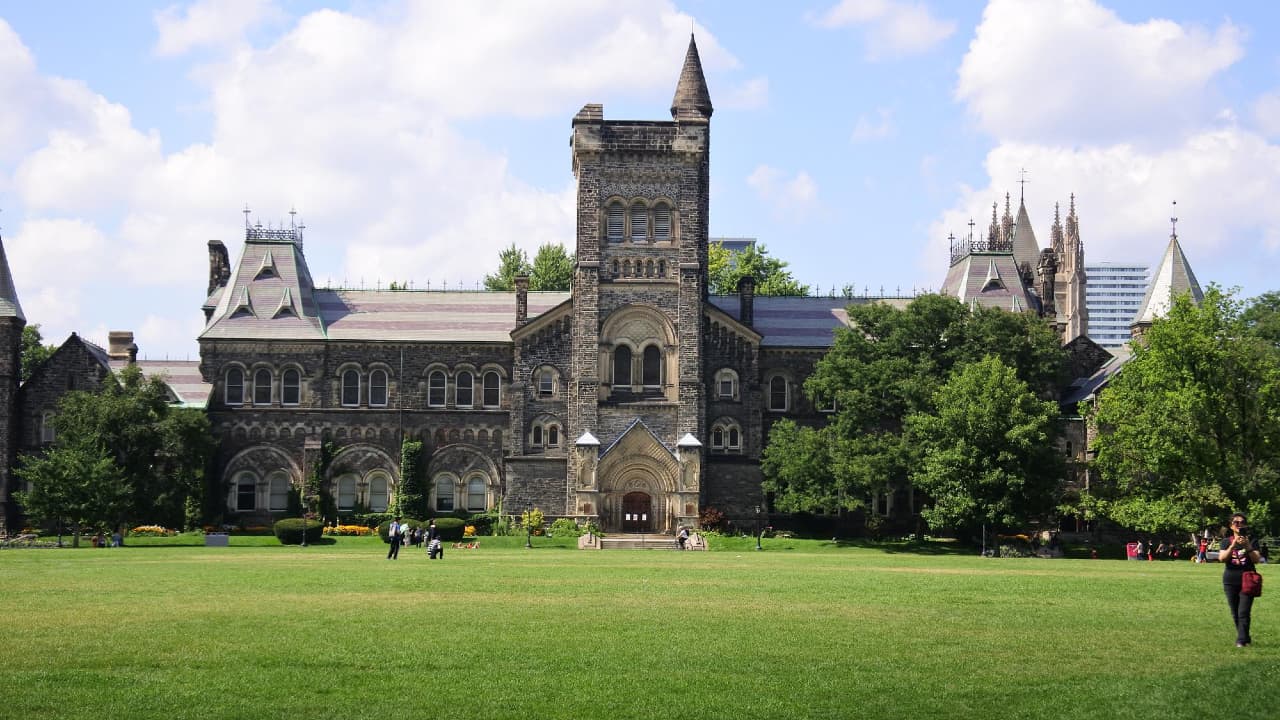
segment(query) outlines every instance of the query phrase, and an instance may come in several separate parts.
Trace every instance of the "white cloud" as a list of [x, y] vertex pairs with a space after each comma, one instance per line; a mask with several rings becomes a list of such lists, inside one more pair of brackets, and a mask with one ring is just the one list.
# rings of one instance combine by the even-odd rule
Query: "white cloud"
[[183, 8], [175, 5], [154, 13], [154, 20], [159, 34], [154, 50], [157, 55], [166, 56], [182, 55], [196, 48], [209, 47], [231, 47], [242, 43], [248, 30], [268, 22], [283, 20], [284, 14], [271, 0], [200, 0]]
[[893, 111], [889, 108], [877, 108], [875, 120], [865, 114], [858, 117], [851, 135], [851, 142], [860, 143], [883, 139], [893, 136], [896, 132], [893, 122]]
[[738, 86], [732, 87], [726, 92], [717, 94], [714, 100], [715, 109], [751, 110], [764, 107], [768, 104], [769, 86], [768, 77], [760, 76], [748, 80]]
[[1272, 92], [1260, 96], [1254, 104], [1254, 117], [1258, 127], [1265, 134], [1272, 137], [1280, 137], [1280, 92]]
[[1217, 111], [1205, 91], [1211, 80], [1243, 55], [1243, 32], [1226, 21], [1213, 33], [1161, 19], [1129, 24], [1092, 0], [991, 0], [961, 65], [956, 93], [983, 130], [1002, 140], [1078, 143], [1158, 141], [1192, 130]]
[[867, 57], [874, 60], [918, 54], [929, 51], [954, 33], [956, 27], [954, 21], [936, 19], [925, 4], [884, 0], [843, 0], [816, 19], [817, 25], [828, 28], [837, 28], [853, 26], [866, 27]]
[[[24, 309], [54, 337], [75, 329], [133, 326], [145, 354], [182, 356], [194, 350], [195, 329], [185, 328], [186, 317], [197, 321], [207, 279], [206, 240], [221, 237], [235, 259], [240, 251], [238, 209], [248, 202], [263, 221], [278, 221], [296, 206], [307, 223], [306, 256], [316, 281], [358, 282], [473, 283], [490, 270], [499, 250], [514, 241], [531, 252], [544, 242], [575, 242], [574, 186], [566, 168], [563, 184], [548, 191], [514, 176], [503, 152], [468, 136], [461, 128], [466, 118], [556, 114], [567, 119], [585, 102], [651, 98], [660, 115], [669, 103], [687, 47], [691, 18], [668, 3], [630, 0], [602, 5], [571, 0], [534, 4], [508, 0], [496, 4], [404, 3], [365, 16], [326, 10], [308, 14], [263, 48], [241, 43], [244, 32], [269, 19], [273, 4], [197, 4], [156, 19], [162, 33], [156, 52], [179, 53], [212, 45], [231, 51], [192, 75], [207, 85], [213, 131], [209, 140], [166, 152], [162, 138], [136, 129], [128, 111], [79, 83], [40, 75], [22, 41], [0, 20], [0, 104], [11, 109], [0, 122], [0, 167], [17, 167], [11, 179], [0, 174], [0, 188], [10, 183], [26, 220], [17, 236], [5, 237]], [[696, 29], [699, 51], [709, 78], [738, 64], [704, 29]], [[782, 179], [777, 195], [799, 208], [816, 192], [806, 174]], [[766, 101], [767, 79], [748, 80], [727, 102], [749, 106]], [[131, 306], [103, 319], [104, 298], [124, 284], [132, 288]], [[89, 218], [60, 226], [47, 216]]]
[[763, 202], [770, 206], [779, 214], [793, 216], [806, 216], [817, 206], [817, 185], [808, 173], [802, 170], [789, 176], [785, 171], [762, 163], [746, 179], [748, 186], [752, 188]]

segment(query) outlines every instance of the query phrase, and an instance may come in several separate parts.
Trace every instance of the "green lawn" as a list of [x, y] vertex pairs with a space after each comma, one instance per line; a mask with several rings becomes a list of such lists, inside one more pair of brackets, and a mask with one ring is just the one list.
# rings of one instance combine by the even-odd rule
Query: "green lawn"
[[767, 538], [763, 553], [748, 542], [722, 552], [576, 551], [537, 537], [533, 551], [522, 548], [524, 538], [482, 538], [480, 550], [448, 551], [443, 563], [407, 549], [393, 564], [378, 539], [342, 538], [331, 544], [307, 548], [245, 543], [228, 548], [137, 546], [118, 549], [0, 550], [0, 681], [2, 718], [333, 718], [391, 716], [438, 718], [1204, 718], [1275, 718], [1280, 711], [1280, 614], [1267, 596], [1255, 604], [1255, 647], [1237, 650], [1219, 582], [1220, 567], [1180, 562], [985, 559], [953, 554]]

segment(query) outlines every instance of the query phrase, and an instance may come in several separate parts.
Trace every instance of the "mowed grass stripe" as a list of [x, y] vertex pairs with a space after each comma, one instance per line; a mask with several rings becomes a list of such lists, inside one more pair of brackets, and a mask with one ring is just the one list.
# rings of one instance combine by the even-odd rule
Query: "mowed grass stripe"
[[920, 555], [789, 542], [786, 550], [698, 553], [501, 548], [449, 552], [442, 563], [408, 548], [392, 563], [377, 539], [345, 539], [317, 548], [245, 547], [219, 548], [150, 547], [0, 553], [0, 587], [10, 609], [0, 618], [2, 717], [332, 717], [402, 711], [449, 717], [645, 718], [656, 717], [1060, 717], [1197, 717], [1231, 708], [1234, 717], [1273, 718], [1280, 701], [1275, 625], [1265, 598], [1257, 604], [1254, 648], [1235, 650], [1215, 566], [1174, 563], [991, 560], [957, 555]]

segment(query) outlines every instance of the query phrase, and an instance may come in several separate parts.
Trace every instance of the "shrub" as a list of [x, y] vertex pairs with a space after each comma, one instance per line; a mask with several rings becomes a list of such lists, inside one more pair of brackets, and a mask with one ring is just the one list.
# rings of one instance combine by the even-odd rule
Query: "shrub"
[[714, 507], [709, 506], [703, 510], [699, 518], [699, 523], [702, 529], [708, 531], [723, 531], [725, 528], [725, 517], [724, 513]]
[[140, 537], [164, 537], [177, 534], [176, 531], [171, 531], [160, 526], [150, 525], [133, 527], [129, 532], [129, 536]]
[[548, 530], [549, 537], [579, 537], [584, 533], [584, 529], [579, 526], [575, 521], [569, 518], [559, 518], [553, 522]]
[[296, 545], [301, 544], [305, 533], [306, 543], [316, 543], [321, 540], [324, 528], [322, 521], [318, 520], [305, 520], [301, 518], [285, 518], [275, 523], [273, 530], [275, 535], [283, 545]]
[[361, 525], [339, 525], [334, 527], [326, 526], [323, 532], [327, 535], [342, 536], [369, 536], [374, 534], [375, 530]]
[[482, 513], [472, 514], [466, 523], [475, 528], [475, 535], [480, 536], [487, 536], [493, 534], [493, 527], [495, 522], [499, 516], [493, 511]]
[[464, 533], [465, 523], [462, 519], [450, 517], [442, 517], [435, 520], [437, 531], [442, 541], [451, 541], [456, 542], [462, 540]]

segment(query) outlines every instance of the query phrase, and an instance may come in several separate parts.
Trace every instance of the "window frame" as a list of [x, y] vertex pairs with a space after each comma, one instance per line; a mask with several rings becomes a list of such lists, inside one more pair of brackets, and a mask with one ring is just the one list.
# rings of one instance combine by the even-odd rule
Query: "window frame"
[[[360, 387], [361, 383], [360, 372], [350, 368], [342, 371], [340, 377], [340, 405], [343, 407], [359, 407], [360, 403]], [[354, 399], [348, 396], [348, 390], [354, 392]], [[349, 379], [354, 379], [354, 387], [349, 383]]]
[[[474, 399], [475, 395], [474, 388], [475, 382], [474, 377], [474, 373], [468, 370], [461, 370], [455, 374], [455, 407], [464, 408], [470, 408], [474, 407]], [[464, 403], [464, 378], [466, 379], [465, 386], [466, 399]]]
[[[444, 371], [438, 369], [431, 371], [428, 375], [427, 406], [431, 408], [441, 408], [446, 406], [447, 400], [447, 377]], [[434, 382], [438, 378], [439, 384], [437, 388]], [[438, 400], [435, 399], [438, 391]]]
[[[482, 512], [487, 509], [488, 501], [487, 485], [484, 479], [478, 476], [472, 476], [467, 481], [464, 487], [465, 501], [465, 509], [469, 512]], [[480, 500], [479, 505], [474, 505], [472, 501], [478, 496]], [[478, 486], [479, 492], [475, 492]]]
[[[281, 375], [281, 404], [284, 406], [296, 406], [301, 404], [301, 372], [295, 368], [286, 368]], [[291, 390], [294, 396], [290, 402], [289, 398], [289, 394]], [[293, 379], [292, 384], [290, 382], [291, 374]]]
[[[654, 344], [649, 344], [643, 349], [641, 355], [641, 382], [643, 387], [647, 389], [658, 389], [662, 388], [663, 362], [663, 353], [660, 347]], [[651, 372], [655, 377], [650, 378]], [[656, 380], [651, 384], [650, 379]]]
[[[630, 347], [625, 344], [619, 344], [614, 347], [612, 358], [612, 384], [614, 388], [625, 387], [629, 389], [633, 386], [632, 382], [634, 355]], [[619, 370], [624, 370], [626, 374], [624, 378], [619, 377]]]
[[[372, 407], [387, 407], [389, 404], [389, 374], [385, 369], [378, 368], [373, 370], [369, 373], [369, 405]], [[374, 393], [380, 389], [381, 394], [380, 398]], [[377, 381], [381, 377], [381, 384]]]
[[[288, 499], [292, 484], [289, 475], [282, 471], [274, 471], [267, 476], [268, 492], [268, 512], [285, 512], [288, 508]], [[280, 493], [276, 492], [278, 486], [282, 487]], [[277, 498], [281, 498], [281, 502], [277, 504]]]
[[[777, 413], [786, 412], [790, 409], [790, 384], [785, 376], [781, 375], [774, 375], [769, 379], [768, 392], [768, 401], [767, 406], [769, 411]], [[775, 404], [776, 392], [773, 385], [778, 382], [782, 382], [782, 389], [781, 396], [782, 402], [780, 407]]]
[[[266, 368], [259, 368], [253, 372], [253, 400], [252, 404], [255, 406], [267, 406], [271, 405], [272, 399], [272, 389], [273, 379], [271, 370]], [[265, 375], [266, 383], [261, 382]], [[265, 388], [265, 400], [262, 394]]]
[[[227, 369], [224, 375], [224, 403], [229, 406], [244, 406], [244, 369], [234, 366]], [[236, 396], [233, 400], [233, 389]], [[233, 381], [233, 373], [237, 376]]]
[[53, 444], [56, 440], [56, 430], [52, 422], [56, 416], [56, 412], [52, 410], [46, 410], [41, 413], [40, 443], [44, 445]]
[[628, 210], [626, 205], [621, 200], [613, 200], [606, 204], [604, 221], [605, 239], [607, 243], [623, 243], [627, 238], [627, 222]]
[[[257, 477], [251, 473], [246, 472], [238, 475], [236, 479], [236, 499], [235, 512], [252, 512], [257, 510]], [[244, 507], [244, 501], [247, 497], [249, 500], [248, 507]], [[245, 487], [250, 488], [246, 494]]]
[[632, 243], [643, 243], [649, 241], [649, 208], [642, 200], [634, 200], [627, 209], [627, 229], [626, 238]]
[[[496, 371], [490, 370], [483, 373], [481, 383], [482, 407], [487, 408], [499, 408], [501, 405], [501, 375]], [[491, 403], [489, 393], [492, 391], [493, 395], [493, 400]], [[490, 384], [490, 377], [493, 382], [491, 389]]]
[[[453, 476], [446, 474], [441, 474], [436, 477], [432, 486], [432, 504], [437, 512], [451, 512], [455, 509], [456, 489], [456, 480]], [[448, 507], [443, 507], [441, 501], [447, 499], [447, 503]], [[447, 494], [440, 493], [442, 488], [447, 489]]]

